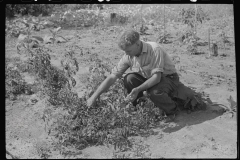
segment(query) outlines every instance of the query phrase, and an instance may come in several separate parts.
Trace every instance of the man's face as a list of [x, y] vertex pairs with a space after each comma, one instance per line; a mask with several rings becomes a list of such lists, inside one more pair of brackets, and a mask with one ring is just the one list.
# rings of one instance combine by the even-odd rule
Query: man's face
[[132, 45], [127, 47], [124, 49], [125, 53], [131, 57], [139, 55], [141, 51], [140, 52], [140, 47], [138, 46], [141, 46], [137, 43], [136, 43]]

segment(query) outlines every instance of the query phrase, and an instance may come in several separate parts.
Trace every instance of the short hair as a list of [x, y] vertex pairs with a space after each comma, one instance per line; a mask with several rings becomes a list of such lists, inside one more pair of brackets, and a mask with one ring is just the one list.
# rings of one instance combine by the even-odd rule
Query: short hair
[[125, 48], [134, 44], [139, 40], [140, 36], [140, 35], [137, 31], [133, 29], [129, 29], [129, 30], [124, 31], [121, 35], [118, 42], [118, 46], [122, 49], [126, 49]]

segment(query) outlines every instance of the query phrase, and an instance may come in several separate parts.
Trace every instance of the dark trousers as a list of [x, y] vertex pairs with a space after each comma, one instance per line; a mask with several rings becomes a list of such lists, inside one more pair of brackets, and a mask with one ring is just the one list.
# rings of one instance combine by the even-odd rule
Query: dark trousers
[[[176, 106], [175, 102], [171, 99], [170, 94], [177, 89], [178, 86], [180, 82], [179, 81], [179, 77], [176, 72], [173, 74], [169, 76], [166, 76], [162, 74], [160, 82], [157, 84], [148, 89], [147, 90], [148, 94], [150, 94], [150, 98], [155, 105], [164, 111], [167, 115], [172, 114], [174, 114], [176, 110]], [[130, 93], [132, 89], [137, 87], [144, 83], [147, 79], [137, 73], [130, 73], [124, 76], [124, 85], [126, 89], [128, 94]], [[133, 103], [134, 107], [137, 103], [137, 99], [143, 96], [143, 91], [139, 93], [136, 99]]]

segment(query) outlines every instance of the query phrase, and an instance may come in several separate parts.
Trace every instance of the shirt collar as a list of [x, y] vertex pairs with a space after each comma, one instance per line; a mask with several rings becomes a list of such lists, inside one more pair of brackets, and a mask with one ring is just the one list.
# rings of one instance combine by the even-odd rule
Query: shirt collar
[[142, 51], [138, 57], [132, 56], [134, 57], [130, 57], [130, 59], [132, 59], [137, 58], [145, 53], [147, 53], [147, 43], [144, 43], [146, 42], [139, 40], [142, 42], [143, 46], [142, 47]]
[[142, 47], [142, 51], [140, 55], [142, 55], [142, 54], [147, 52], [147, 44], [143, 41], [141, 41], [143, 45]]

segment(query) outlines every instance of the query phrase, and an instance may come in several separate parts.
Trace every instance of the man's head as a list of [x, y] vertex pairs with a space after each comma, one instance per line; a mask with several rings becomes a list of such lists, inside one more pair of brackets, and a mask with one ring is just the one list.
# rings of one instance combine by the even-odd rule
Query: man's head
[[132, 57], [135, 56], [139, 56], [142, 50], [142, 43], [139, 38], [140, 38], [140, 36], [138, 32], [132, 29], [128, 30], [127, 30], [122, 33], [119, 39], [118, 45], [120, 49], [121, 49], [128, 55]]

